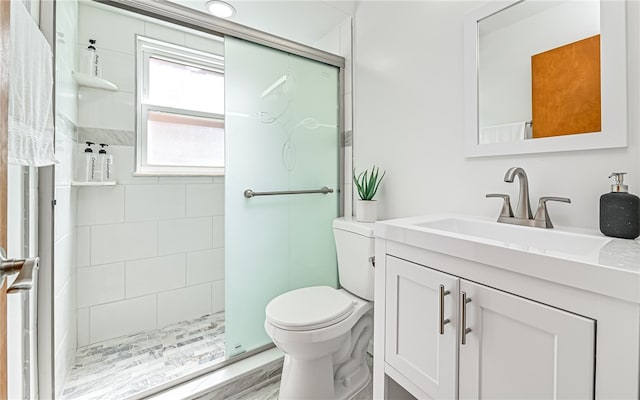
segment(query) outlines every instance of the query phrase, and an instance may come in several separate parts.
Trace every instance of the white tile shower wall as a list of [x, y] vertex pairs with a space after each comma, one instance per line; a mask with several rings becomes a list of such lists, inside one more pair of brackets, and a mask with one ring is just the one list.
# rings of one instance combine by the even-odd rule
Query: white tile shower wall
[[178, 219], [163, 221], [159, 222], [159, 232], [158, 236], [159, 252], [161, 255], [182, 252], [202, 250], [213, 247], [213, 233], [212, 218], [208, 217], [201, 218]]
[[224, 279], [224, 248], [217, 248], [215, 249], [196, 252], [192, 252], [187, 255], [186, 268], [186, 283], [190, 285], [207, 282], [220, 281]]
[[[222, 310], [224, 273], [218, 273], [224, 256], [224, 206], [223, 201], [224, 179], [207, 177], [133, 177], [134, 148], [130, 146], [111, 146], [109, 150], [114, 157], [117, 186], [83, 188], [79, 190], [77, 264], [83, 267], [78, 270], [78, 336], [80, 346], [193, 317], [193, 310], [203, 313]], [[97, 40], [96, 46], [102, 58], [102, 77], [115, 83], [120, 88], [116, 93], [84, 88], [80, 89], [79, 124], [84, 128], [100, 128], [133, 132], [135, 111], [134, 36], [140, 34], [201, 49], [221, 51], [220, 42], [127, 16], [100, 6], [84, 3], [79, 6], [80, 22], [77, 47], [82, 49], [89, 38]], [[190, 307], [164, 307], [167, 297]], [[111, 313], [126, 309], [129, 313], [126, 318], [114, 320]], [[208, 259], [199, 255], [209, 252], [216, 258]], [[197, 260], [203, 264], [196, 267], [191, 260]], [[128, 324], [129, 319], [140, 322]], [[196, 309], [190, 306], [198, 301]]]
[[[110, 187], [83, 187], [78, 189], [77, 228], [77, 270], [78, 344], [82, 346], [149, 328], [157, 328], [182, 320], [224, 309], [224, 179], [220, 177], [132, 177], [134, 148], [130, 146], [113, 146], [110, 151], [114, 156], [117, 185]], [[127, 309], [124, 318], [113, 319], [113, 314]]]
[[[126, 279], [126, 297], [130, 298], [181, 288], [186, 286], [186, 255], [182, 253], [171, 255], [127, 262]], [[203, 260], [202, 268], [210, 268], [210, 260]]]
[[86, 346], [90, 344], [89, 331], [89, 308], [77, 309], [77, 346], [82, 347]]
[[[150, 22], [149, 18], [139, 17], [135, 18], [122, 12], [91, 2], [82, 2], [79, 6], [79, 23], [76, 46], [79, 53], [85, 50], [89, 39], [95, 39], [102, 66], [102, 77], [116, 84], [120, 90], [113, 92], [106, 92], [102, 90], [81, 87], [79, 91], [80, 101], [78, 107], [79, 126], [130, 131], [134, 131], [135, 117], [135, 35], [141, 35], [218, 54], [223, 53], [223, 42], [214, 38], [185, 28], [178, 30], [170, 26]], [[119, 28], [114, 30], [114, 25]]]
[[[79, 6], [78, 44], [85, 46], [90, 38], [96, 40], [96, 47], [99, 49], [106, 49], [132, 55], [135, 53], [135, 43], [133, 39], [134, 35], [144, 31], [144, 22], [139, 19], [132, 18], [126, 15], [105, 9], [83, 2]], [[114, 29], [117, 25], [118, 29]]]
[[[497, 218], [499, 205], [484, 198], [486, 193], [503, 192], [517, 199], [518, 189], [516, 185], [503, 182], [502, 178], [509, 167], [522, 166], [529, 175], [530, 195], [533, 200], [545, 195], [570, 196], [573, 204], [557, 206], [551, 211], [555, 225], [598, 229], [598, 198], [608, 189], [607, 175], [614, 170], [630, 171], [628, 184], [638, 190], [640, 186], [640, 158], [638, 110], [640, 106], [640, 73], [638, 25], [640, 21], [640, 3], [627, 2], [627, 30], [629, 123], [627, 148], [469, 159], [464, 157], [463, 126], [464, 109], [463, 48], [463, 30], [465, 14], [477, 6], [476, 2], [359, 2], [355, 17], [355, 91], [356, 99], [354, 140], [355, 166], [360, 169], [375, 163], [388, 171], [378, 194], [380, 218], [390, 218], [431, 213], [455, 212]], [[380, 15], [385, 15], [385, 24], [380, 24]]]
[[164, 292], [158, 294], [158, 326], [165, 326], [177, 322], [211, 313], [212, 288], [211, 284], [203, 284], [201, 285], [191, 286]]
[[77, 279], [80, 284], [77, 289], [77, 303], [78, 307], [86, 307], [125, 299], [125, 281], [124, 262], [107, 264], [89, 267], [77, 267]]
[[[150, 221], [148, 222], [126, 223], [115, 224], [95, 225], [91, 226], [91, 242], [90, 246], [91, 252], [91, 261], [92, 265], [97, 265], [108, 263], [154, 257], [158, 254], [158, 242], [157, 221]], [[93, 190], [93, 188], [83, 188], [80, 190]], [[99, 212], [98, 208], [95, 212]]]
[[225, 310], [225, 284], [224, 280], [219, 280], [212, 283], [212, 312], [214, 313]]
[[152, 186], [144, 185], [127, 185], [125, 205], [127, 222], [154, 220], [172, 218], [177, 218], [185, 216], [185, 185], [165, 185], [160, 184]]
[[116, 186], [114, 187], [97, 187], [92, 190], [79, 190], [78, 197], [77, 219], [78, 225], [97, 225], [119, 223], [124, 222], [124, 186]]
[[[85, 345], [146, 329], [156, 328], [201, 314], [224, 310], [224, 179], [220, 177], [133, 177], [134, 150], [132, 146], [115, 145], [108, 148], [114, 159], [117, 186], [111, 187], [86, 187], [79, 189], [77, 218], [78, 228], [78, 312], [77, 328], [79, 345]], [[80, 21], [77, 48], [81, 50], [90, 38], [97, 40], [96, 46], [102, 58], [102, 77], [115, 83], [120, 89], [114, 92], [85, 88], [80, 88], [78, 112], [79, 125], [86, 131], [95, 128], [133, 132], [135, 112], [134, 97], [135, 86], [134, 53], [135, 34], [140, 34], [217, 53], [222, 50], [222, 42], [128, 16], [91, 3], [81, 3], [79, 7]], [[121, 318], [112, 318], [123, 313]]]
[[135, 99], [134, 94], [121, 91], [115, 92], [105, 92], [104, 90], [81, 87], [79, 90], [79, 98], [80, 100], [78, 108], [79, 120], [79, 126], [86, 127], [98, 127], [119, 130], [125, 130], [129, 131], [133, 130], [135, 119]]
[[89, 339], [90, 343], [94, 343], [129, 334], [135, 332], [139, 332], [156, 328], [156, 316], [157, 302], [155, 294], [123, 301], [104, 304], [91, 307], [89, 311]]

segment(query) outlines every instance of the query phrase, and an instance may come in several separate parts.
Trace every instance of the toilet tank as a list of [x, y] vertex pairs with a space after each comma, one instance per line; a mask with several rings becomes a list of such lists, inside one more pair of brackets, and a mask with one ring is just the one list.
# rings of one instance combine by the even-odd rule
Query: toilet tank
[[374, 243], [374, 223], [361, 223], [351, 219], [339, 218], [334, 220], [333, 225], [334, 238], [336, 244], [339, 278], [340, 285], [349, 292], [361, 298], [372, 301], [374, 294], [374, 268], [372, 264], [372, 260], [375, 254]]

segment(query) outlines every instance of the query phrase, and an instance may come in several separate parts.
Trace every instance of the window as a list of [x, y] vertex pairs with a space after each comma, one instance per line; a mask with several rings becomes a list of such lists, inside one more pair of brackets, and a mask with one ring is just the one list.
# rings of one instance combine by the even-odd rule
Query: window
[[221, 56], [166, 43], [145, 37], [137, 36], [137, 123], [136, 174], [153, 175], [224, 175], [224, 60]]

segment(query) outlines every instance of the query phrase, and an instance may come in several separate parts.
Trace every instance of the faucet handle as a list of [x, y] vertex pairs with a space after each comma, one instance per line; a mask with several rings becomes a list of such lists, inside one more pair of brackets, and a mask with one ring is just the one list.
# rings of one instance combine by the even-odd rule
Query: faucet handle
[[486, 198], [503, 198], [504, 202], [503, 203], [502, 209], [499, 217], [512, 217], [514, 216], [512, 208], [510, 202], [510, 196], [506, 194], [499, 194], [493, 193], [491, 194], [486, 194]]
[[553, 225], [550, 219], [547, 208], [546, 203], [549, 201], [555, 201], [567, 203], [571, 203], [571, 200], [569, 198], [559, 197], [546, 196], [539, 199], [538, 208], [535, 215], [534, 220], [544, 223], [546, 228], [553, 228]]

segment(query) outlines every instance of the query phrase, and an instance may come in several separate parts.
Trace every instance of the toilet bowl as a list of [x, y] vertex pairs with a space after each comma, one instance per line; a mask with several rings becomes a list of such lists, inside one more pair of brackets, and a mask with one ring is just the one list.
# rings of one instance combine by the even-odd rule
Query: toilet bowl
[[277, 297], [268, 304], [266, 311], [265, 329], [274, 342], [285, 354], [285, 358], [279, 396], [280, 399], [349, 399], [363, 389], [369, 381], [370, 375], [365, 356], [366, 350], [373, 333], [373, 303], [361, 299], [342, 289], [336, 289], [326, 286], [319, 286], [294, 290]]
[[333, 227], [337, 253], [339, 278], [342, 289], [337, 289], [327, 286], [316, 286], [298, 289], [282, 294], [271, 301], [266, 308], [265, 330], [275, 344], [285, 355], [279, 397], [284, 400], [314, 399], [319, 400], [335, 399], [342, 400], [350, 399], [364, 388], [370, 380], [370, 372], [366, 360], [366, 351], [373, 334], [373, 257], [374, 253], [373, 224], [364, 224], [342, 218], [334, 220]]

